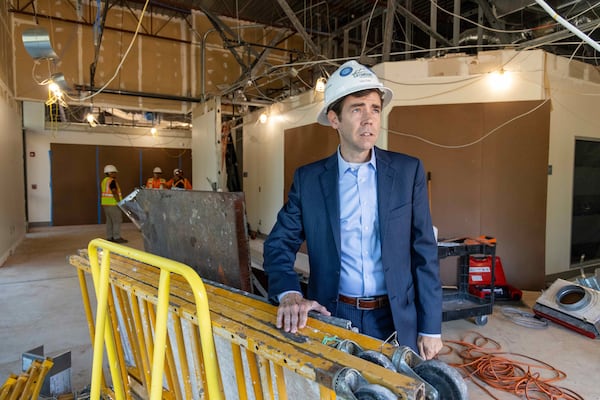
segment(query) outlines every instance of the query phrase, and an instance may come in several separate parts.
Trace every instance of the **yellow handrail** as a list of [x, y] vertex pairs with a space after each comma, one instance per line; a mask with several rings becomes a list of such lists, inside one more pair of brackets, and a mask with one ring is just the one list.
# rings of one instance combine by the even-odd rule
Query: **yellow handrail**
[[[189, 284], [195, 300], [197, 321], [201, 340], [202, 355], [206, 376], [206, 392], [211, 400], [223, 399], [223, 393], [220, 385], [218, 361], [215, 348], [207, 296], [203, 282], [196, 272], [189, 266], [169, 259], [101, 239], [93, 239], [88, 246], [89, 260], [97, 298], [97, 306], [94, 343], [93, 348], [94, 352], [92, 369], [91, 398], [95, 400], [100, 398], [102, 378], [102, 365], [104, 345], [106, 344], [107, 356], [116, 399], [120, 400], [125, 398], [125, 383], [122, 382], [117, 353], [115, 347], [114, 334], [107, 319], [108, 307], [110, 260], [111, 252], [132, 259], [148, 264], [160, 269], [156, 319], [154, 331], [153, 353], [150, 392], [150, 400], [158, 400], [162, 398], [165, 353], [166, 349], [167, 329], [171, 273], [177, 274], [183, 277]], [[100, 257], [98, 249], [102, 249], [100, 262]]]

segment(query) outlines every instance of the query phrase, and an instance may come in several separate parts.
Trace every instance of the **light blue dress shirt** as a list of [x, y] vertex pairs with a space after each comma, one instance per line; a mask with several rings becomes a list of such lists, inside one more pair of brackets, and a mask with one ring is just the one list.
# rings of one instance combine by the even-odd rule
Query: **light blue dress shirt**
[[340, 206], [341, 269], [339, 289], [340, 294], [352, 297], [375, 296], [387, 294], [381, 257], [381, 244], [379, 226], [377, 190], [377, 171], [374, 151], [371, 152], [371, 159], [364, 163], [348, 163], [342, 157], [338, 146], [338, 155]]

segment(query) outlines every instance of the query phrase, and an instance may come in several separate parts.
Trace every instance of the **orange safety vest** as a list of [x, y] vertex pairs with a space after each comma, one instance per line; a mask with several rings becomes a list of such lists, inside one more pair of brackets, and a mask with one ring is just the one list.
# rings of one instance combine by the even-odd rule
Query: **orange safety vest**
[[166, 186], [166, 181], [164, 178], [160, 178], [156, 179], [153, 177], [149, 178], [148, 178], [146, 185], [146, 188], [153, 189], [164, 189]]
[[[188, 190], [192, 190], [192, 186], [188, 179], [184, 177], [176, 180], [172, 179], [169, 181], [171, 189]], [[184, 186], [182, 187], [178, 187], [178, 185]]]
[[[106, 206], [116, 206], [118, 202], [114, 197], [112, 192], [110, 188], [110, 184], [113, 178], [107, 176], [103, 180], [101, 184], [101, 205]], [[119, 199], [123, 198], [122, 197], [121, 192], [118, 182], [115, 180], [117, 186], [117, 190]]]

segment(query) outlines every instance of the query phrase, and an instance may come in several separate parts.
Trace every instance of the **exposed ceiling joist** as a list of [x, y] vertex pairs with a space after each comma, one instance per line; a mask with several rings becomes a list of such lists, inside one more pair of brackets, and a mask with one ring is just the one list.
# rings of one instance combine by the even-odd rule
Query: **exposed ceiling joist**
[[304, 40], [306, 44], [310, 49], [316, 57], [321, 54], [320, 49], [315, 44], [304, 28], [303, 26], [296, 16], [293, 11], [285, 0], [277, 0], [277, 1], [286, 14], [298, 33]]
[[396, 7], [398, 12], [409, 20], [413, 24], [436, 40], [439, 43], [451, 47], [452, 43], [447, 39], [437, 32], [431, 29], [431, 27], [420, 19], [406, 8], [399, 4]]

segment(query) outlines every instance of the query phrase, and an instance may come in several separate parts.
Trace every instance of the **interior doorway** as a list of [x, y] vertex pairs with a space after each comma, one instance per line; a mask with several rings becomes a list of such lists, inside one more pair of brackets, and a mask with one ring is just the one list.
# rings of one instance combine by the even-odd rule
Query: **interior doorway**
[[571, 267], [579, 267], [587, 265], [591, 262], [600, 262], [600, 141], [576, 139], [575, 148], [572, 220], [571, 245]]

